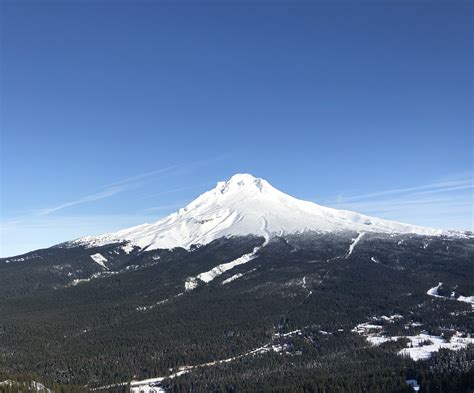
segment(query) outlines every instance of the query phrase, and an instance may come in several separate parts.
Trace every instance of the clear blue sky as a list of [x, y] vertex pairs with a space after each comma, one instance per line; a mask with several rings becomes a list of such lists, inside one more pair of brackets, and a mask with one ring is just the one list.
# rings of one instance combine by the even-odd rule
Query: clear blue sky
[[266, 179], [286, 193], [320, 203], [411, 223], [446, 228], [473, 229], [473, 65], [472, 30], [473, 5], [471, 1], [237, 1], [20, 1], [2, 1], [1, 168], [1, 255], [11, 255], [85, 235], [93, 235], [160, 218], [236, 172], [248, 172]]

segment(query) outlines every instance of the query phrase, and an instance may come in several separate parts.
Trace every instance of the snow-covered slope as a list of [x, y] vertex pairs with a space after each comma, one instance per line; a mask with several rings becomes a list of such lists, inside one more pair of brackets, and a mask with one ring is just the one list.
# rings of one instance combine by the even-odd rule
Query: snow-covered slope
[[188, 248], [194, 244], [206, 244], [218, 238], [252, 234], [262, 236], [267, 239], [271, 236], [309, 231], [325, 232], [342, 231], [397, 233], [409, 233], [425, 235], [435, 235], [449, 234], [445, 231], [410, 225], [367, 216], [352, 212], [324, 207], [314, 203], [297, 199], [277, 190], [266, 181], [248, 174], [237, 174], [225, 182], [219, 182], [215, 188], [203, 194], [182, 209], [152, 224], [145, 224], [116, 232], [95, 237], [87, 237], [78, 239], [68, 244], [102, 245], [120, 241], [127, 241], [143, 249], [168, 249], [176, 247]]

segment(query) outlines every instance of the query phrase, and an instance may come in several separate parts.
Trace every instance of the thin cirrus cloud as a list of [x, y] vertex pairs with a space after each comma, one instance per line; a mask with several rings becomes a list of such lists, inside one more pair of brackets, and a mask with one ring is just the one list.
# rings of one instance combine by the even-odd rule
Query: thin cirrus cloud
[[55, 244], [87, 234], [98, 234], [120, 229], [124, 227], [136, 225], [154, 218], [150, 214], [157, 211], [171, 209], [173, 206], [163, 206], [150, 210], [127, 215], [69, 216], [54, 215], [53, 213], [76, 206], [109, 198], [133, 188], [142, 186], [148, 178], [155, 178], [161, 175], [172, 175], [180, 173], [188, 167], [184, 165], [176, 165], [126, 178], [104, 186], [102, 190], [58, 205], [40, 210], [32, 215], [18, 216], [8, 220], [0, 220], [0, 256], [16, 255], [20, 253]]
[[177, 188], [161, 191], [160, 192], [147, 195], [143, 196], [143, 199], [153, 198], [164, 195], [180, 192], [192, 190], [204, 187], [211, 187], [215, 185], [216, 184], [210, 183], [201, 183], [196, 185], [184, 187]]
[[377, 192], [348, 196], [340, 196], [329, 203], [333, 208], [346, 209], [398, 221], [408, 222], [413, 224], [431, 226], [450, 229], [470, 230], [474, 229], [473, 192], [474, 185], [472, 176], [464, 177], [460, 179], [441, 181], [410, 187], [382, 190]]
[[375, 213], [388, 212], [392, 212], [396, 211], [401, 213], [416, 209], [428, 209], [432, 215], [434, 210], [438, 215], [441, 212], [453, 211], [451, 209], [459, 208], [463, 209], [472, 206], [466, 197], [462, 197], [455, 200], [448, 198], [442, 198], [434, 199], [426, 198], [414, 199], [408, 198], [390, 199], [377, 201], [357, 202], [345, 204], [341, 204], [340, 208], [346, 208], [352, 210]]
[[107, 185], [104, 187], [111, 187], [138, 182], [147, 178], [153, 177], [157, 175], [162, 174], [168, 173], [174, 170], [181, 169], [182, 167], [178, 165], [173, 165], [167, 167], [152, 171], [143, 173], [114, 182]]
[[[40, 210], [33, 214], [14, 217], [8, 220], [0, 220], [0, 256], [17, 255], [21, 253], [52, 245], [85, 235], [95, 235], [114, 231], [146, 222], [150, 220], [156, 220], [156, 214], [175, 209], [183, 205], [172, 204], [166, 204], [123, 215], [109, 215], [79, 216], [57, 215], [52, 213], [68, 209], [68, 208], [109, 198], [134, 188], [141, 187], [149, 180], [167, 176], [180, 176], [188, 174], [200, 166], [209, 164], [217, 160], [224, 160], [227, 156], [219, 156], [215, 158], [191, 162], [185, 164], [169, 166], [122, 179], [106, 185], [97, 192], [47, 208]], [[162, 191], [159, 195], [181, 192], [202, 186], [197, 185], [196, 186], [176, 188]]]
[[124, 191], [127, 187], [114, 187], [105, 190], [101, 192], [82, 197], [76, 200], [67, 202], [53, 207], [40, 210], [38, 214], [40, 216], [46, 216], [54, 212], [70, 207], [90, 202], [96, 201], [110, 197]]
[[448, 192], [457, 189], [466, 189], [474, 187], [473, 181], [472, 177], [467, 179], [439, 182], [418, 186], [402, 188], [391, 189], [370, 193], [355, 195], [347, 197], [343, 196], [340, 196], [336, 199], [335, 203], [343, 203], [382, 197], [390, 195], [413, 193], [417, 192], [432, 193]]
[[443, 188], [426, 191], [417, 192], [416, 194], [434, 194], [438, 193], [454, 191], [465, 190], [474, 188], [474, 184], [468, 184], [459, 186], [451, 187], [445, 187]]
[[[53, 207], [42, 209], [38, 212], [37, 216], [47, 216], [52, 213], [74, 206], [99, 200], [111, 197], [128, 190], [134, 187], [138, 187], [147, 179], [162, 175], [168, 175], [173, 174], [178, 176], [185, 174], [199, 166], [209, 164], [209, 163], [225, 159], [230, 155], [226, 154], [223, 154], [216, 157], [192, 162], [184, 164], [173, 165], [125, 178], [103, 186], [103, 190], [96, 193], [79, 198], [75, 200], [66, 202]], [[194, 186], [192, 187], [188, 187], [161, 192], [163, 194], [195, 188], [199, 186]]]
[[148, 178], [154, 177], [158, 175], [170, 174], [175, 170], [180, 168], [179, 166], [175, 165], [149, 172], [144, 173], [123, 179], [106, 185], [104, 190], [79, 198], [75, 200], [66, 202], [53, 207], [43, 209], [38, 212], [38, 216], [46, 216], [52, 213], [71, 207], [108, 198], [130, 189], [130, 188], [139, 186], [142, 181]]

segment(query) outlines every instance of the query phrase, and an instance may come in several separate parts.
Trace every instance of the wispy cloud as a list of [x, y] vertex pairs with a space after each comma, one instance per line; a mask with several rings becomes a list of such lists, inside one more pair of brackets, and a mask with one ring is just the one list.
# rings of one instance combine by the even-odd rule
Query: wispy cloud
[[[182, 204], [163, 204], [126, 212], [122, 215], [106, 214], [91, 215], [77, 214], [70, 215], [69, 208], [113, 197], [130, 190], [143, 187], [151, 181], [166, 177], [176, 177], [188, 175], [202, 166], [206, 166], [227, 158], [229, 154], [222, 155], [201, 160], [168, 166], [116, 180], [101, 187], [90, 193], [56, 205], [34, 211], [29, 211], [7, 218], [3, 215], [0, 221], [0, 256], [13, 255], [47, 246], [78, 237], [88, 235], [95, 235], [114, 231], [153, 220], [168, 210], [173, 210], [184, 205]], [[200, 187], [205, 184], [168, 189], [157, 193], [152, 196], [176, 193]], [[54, 214], [54, 213], [65, 210], [63, 214]]]
[[[100, 200], [112, 197], [131, 189], [143, 186], [147, 179], [156, 179], [156, 177], [174, 175], [178, 176], [187, 174], [197, 167], [227, 158], [229, 154], [223, 154], [218, 156], [182, 164], [176, 164], [117, 180], [101, 187], [98, 191], [88, 195], [79, 197], [76, 199], [61, 203], [55, 206], [44, 208], [37, 211], [33, 216], [48, 216], [56, 212], [75, 206]], [[164, 191], [154, 195], [160, 195], [187, 190], [199, 187], [200, 186], [193, 186], [189, 187], [182, 187]]]
[[[156, 179], [157, 176], [172, 175], [178, 176], [187, 174], [199, 166], [209, 164], [213, 162], [226, 159], [230, 154], [222, 154], [218, 156], [181, 164], [176, 164], [117, 180], [111, 183], [105, 185], [98, 191], [88, 195], [79, 197], [73, 200], [61, 203], [55, 206], [41, 209], [36, 212], [35, 216], [47, 216], [53, 213], [75, 206], [100, 200], [112, 197], [116, 195], [131, 189], [143, 186], [147, 179]], [[164, 191], [154, 195], [161, 195], [196, 188], [200, 186], [192, 186], [173, 189]]]
[[206, 187], [210, 187], [216, 185], [213, 183], [202, 183], [200, 184], [191, 186], [175, 188], [167, 190], [164, 190], [159, 192], [144, 196], [143, 198], [153, 198], [159, 196], [175, 193], [185, 191], [187, 191], [199, 188]]
[[431, 210], [431, 214], [435, 214], [439, 215], [441, 211], [446, 211], [446, 209], [456, 207], [466, 208], [471, 206], [469, 197], [463, 196], [454, 200], [447, 198], [437, 199], [425, 198], [413, 199], [407, 198], [373, 201], [363, 201], [340, 204], [332, 204], [333, 207], [341, 208], [375, 214], [383, 212], [402, 212], [406, 213], [413, 210]]
[[156, 176], [161, 174], [165, 174], [170, 172], [174, 170], [180, 169], [183, 167], [179, 165], [173, 165], [164, 168], [140, 174], [134, 176], [119, 180], [115, 182], [106, 185], [105, 187], [111, 187], [119, 185], [134, 183], [142, 180], [148, 178]]
[[60, 204], [56, 206], [40, 210], [38, 214], [40, 216], [45, 216], [57, 211], [70, 207], [81, 204], [108, 198], [119, 193], [124, 191], [126, 187], [112, 187], [114, 188], [109, 188], [103, 191], [93, 194], [71, 201]]
[[52, 213], [74, 206], [82, 204], [100, 200], [111, 197], [135, 187], [139, 186], [140, 182], [147, 178], [154, 177], [160, 175], [168, 174], [185, 166], [174, 165], [167, 167], [125, 178], [103, 186], [103, 190], [89, 195], [48, 208], [42, 209], [38, 212], [38, 216], [46, 216]]
[[451, 187], [445, 187], [437, 189], [427, 191], [417, 192], [416, 194], [422, 195], [427, 194], [446, 193], [444, 192], [458, 191], [462, 190], [473, 189], [474, 188], [474, 184], [467, 184], [467, 185]]
[[454, 229], [473, 229], [474, 225], [473, 218], [473, 193], [474, 185], [472, 174], [467, 174], [461, 178], [446, 179], [416, 186], [388, 189], [369, 193], [346, 196], [340, 195], [327, 203], [331, 206], [340, 209], [350, 210], [394, 220], [421, 225], [426, 225]]
[[348, 196], [340, 195], [333, 201], [338, 203], [377, 198], [391, 195], [412, 193], [427, 190], [426, 193], [434, 193], [445, 192], [461, 188], [465, 189], [474, 187], [473, 178], [463, 179], [450, 181], [438, 182], [418, 186], [410, 187], [389, 189], [370, 193]]

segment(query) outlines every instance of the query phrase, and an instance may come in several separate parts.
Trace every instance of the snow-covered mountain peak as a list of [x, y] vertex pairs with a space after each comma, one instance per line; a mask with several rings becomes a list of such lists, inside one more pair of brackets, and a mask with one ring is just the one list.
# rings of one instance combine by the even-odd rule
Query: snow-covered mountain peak
[[262, 236], [268, 239], [272, 236], [310, 231], [327, 232], [353, 231], [357, 232], [408, 233], [427, 235], [440, 235], [448, 232], [440, 230], [393, 222], [348, 211], [329, 208], [310, 202], [297, 199], [278, 190], [265, 180], [248, 174], [236, 174], [226, 181], [217, 183], [216, 187], [206, 192], [177, 212], [155, 222], [96, 237], [89, 237], [76, 240], [72, 244], [100, 245], [122, 241], [126, 241], [143, 249], [165, 249], [179, 247], [189, 248], [192, 244], [205, 244], [222, 237], [253, 235]]
[[224, 206], [230, 203], [233, 204], [246, 201], [256, 198], [277, 198], [282, 193], [270, 185], [266, 180], [255, 177], [249, 174], [236, 174], [226, 181], [218, 182], [215, 188], [204, 193], [178, 212], [179, 215], [201, 207], [204, 205]]
[[219, 182], [215, 188], [223, 194], [228, 192], [247, 191], [262, 191], [262, 189], [271, 187], [269, 183], [263, 179], [254, 177], [250, 174], [235, 174], [227, 181], [223, 182]]
[[265, 179], [257, 178], [249, 174], [236, 174], [226, 181], [218, 182], [215, 188], [204, 194], [207, 197], [213, 196], [217, 198], [228, 197], [238, 193], [242, 199], [244, 194], [246, 197], [261, 193], [268, 195], [278, 193], [280, 192], [270, 185]]

